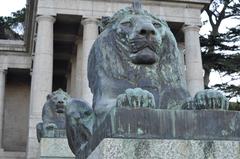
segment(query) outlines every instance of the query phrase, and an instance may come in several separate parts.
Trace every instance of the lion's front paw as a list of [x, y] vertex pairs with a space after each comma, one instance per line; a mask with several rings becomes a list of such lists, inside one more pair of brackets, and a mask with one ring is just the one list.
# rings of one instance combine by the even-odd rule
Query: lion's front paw
[[196, 107], [196, 109], [223, 109], [228, 110], [229, 104], [228, 100], [221, 92], [214, 90], [204, 90], [197, 93], [194, 98], [194, 102]]
[[148, 108], [156, 108], [155, 105], [155, 100], [153, 95], [149, 91], [141, 89], [142, 88], [136, 88], [134, 89], [129, 89], [125, 90], [125, 93], [119, 95], [117, 98], [116, 106], [119, 107], [124, 107], [137, 108], [141, 107]]
[[46, 124], [45, 128], [47, 129], [45, 130], [50, 130], [57, 129], [57, 125], [53, 123], [48, 123], [49, 124]]

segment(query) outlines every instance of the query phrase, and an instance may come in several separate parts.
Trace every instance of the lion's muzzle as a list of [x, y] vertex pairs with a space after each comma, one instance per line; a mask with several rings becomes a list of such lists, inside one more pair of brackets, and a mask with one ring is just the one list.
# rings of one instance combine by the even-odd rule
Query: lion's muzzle
[[64, 113], [65, 111], [65, 105], [64, 101], [58, 101], [56, 107], [56, 112], [59, 113]]

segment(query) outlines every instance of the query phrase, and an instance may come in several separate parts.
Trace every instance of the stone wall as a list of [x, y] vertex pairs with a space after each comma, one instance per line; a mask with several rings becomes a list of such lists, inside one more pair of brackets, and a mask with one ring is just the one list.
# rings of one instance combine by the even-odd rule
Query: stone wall
[[28, 126], [28, 120], [29, 102], [30, 88], [30, 84], [29, 77], [22, 74], [23, 75], [14, 75], [10, 73], [8, 73], [7, 78], [5, 97], [4, 117], [3, 146], [4, 150], [9, 151], [25, 151], [26, 149], [27, 136]]

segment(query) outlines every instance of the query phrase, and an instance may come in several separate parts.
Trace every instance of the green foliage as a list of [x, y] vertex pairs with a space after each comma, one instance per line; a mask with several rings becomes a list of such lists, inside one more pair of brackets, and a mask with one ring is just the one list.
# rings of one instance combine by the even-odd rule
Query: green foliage
[[22, 9], [15, 12], [14, 13], [13, 11], [11, 16], [0, 16], [0, 39], [23, 39], [24, 27], [23, 23], [24, 24], [26, 8], [22, 8]]
[[230, 102], [229, 105], [229, 110], [231, 110], [240, 111], [240, 103], [238, 102]]
[[[227, 32], [219, 32], [219, 28], [224, 20], [229, 19], [240, 19], [240, 2], [236, 0], [212, 0], [210, 5], [203, 7], [205, 8], [201, 11], [208, 14], [208, 20], [203, 22], [203, 24], [210, 23], [211, 27], [209, 34], [203, 35], [200, 38], [201, 45], [202, 49], [203, 67], [205, 71], [204, 82], [206, 88], [208, 89], [209, 77], [211, 70], [217, 71], [223, 74], [223, 76], [231, 76], [233, 80], [240, 80], [240, 42], [239, 44], [240, 38], [240, 25], [233, 28], [227, 28]], [[222, 83], [220, 84], [216, 84], [214, 87], [227, 93], [229, 98], [235, 97], [240, 95], [240, 85], [232, 85], [230, 80], [229, 82]]]

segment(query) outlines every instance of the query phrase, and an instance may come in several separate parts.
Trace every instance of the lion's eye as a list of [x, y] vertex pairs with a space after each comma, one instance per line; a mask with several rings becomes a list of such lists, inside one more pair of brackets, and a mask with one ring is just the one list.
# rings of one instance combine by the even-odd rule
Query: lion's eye
[[83, 115], [90, 116], [92, 112], [91, 111], [87, 111], [83, 113], [85, 114]]
[[126, 22], [122, 22], [121, 25], [127, 27], [131, 27], [132, 25], [133, 24], [129, 21], [124, 21]]
[[159, 28], [161, 27], [161, 24], [156, 22], [153, 22], [154, 27]]

